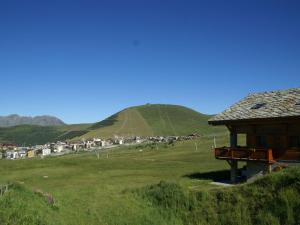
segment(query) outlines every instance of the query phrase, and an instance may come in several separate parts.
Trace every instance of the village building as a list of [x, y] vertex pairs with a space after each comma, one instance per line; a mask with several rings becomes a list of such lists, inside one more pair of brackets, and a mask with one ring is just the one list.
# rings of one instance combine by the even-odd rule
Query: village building
[[56, 146], [55, 144], [54, 151], [59, 153], [63, 151], [64, 149], [64, 145], [60, 144], [57, 144]]
[[17, 151], [13, 150], [10, 150], [6, 151], [6, 158], [9, 159], [14, 159], [12, 160], [17, 159], [19, 158], [19, 153]]
[[[264, 174], [270, 172], [281, 163], [287, 165], [300, 162], [300, 88], [251, 94], [246, 97], [223, 112], [215, 116], [209, 120], [209, 124], [214, 125], [225, 125], [230, 132], [230, 147], [215, 148], [215, 158], [222, 160], [227, 160], [231, 168], [231, 182], [237, 182], [238, 162], [242, 161], [246, 162], [246, 166], [245, 175], [248, 179], [258, 174]], [[238, 136], [243, 133], [245, 137], [245, 146], [238, 146]]]
[[79, 145], [80, 144], [74, 143], [70, 145], [72, 150], [75, 151], [77, 151], [79, 149]]
[[42, 156], [46, 156], [51, 154], [51, 149], [49, 148], [43, 148], [42, 151]]
[[89, 140], [87, 141], [86, 141], [84, 145], [86, 146], [83, 146], [87, 149], [89, 149], [95, 146], [96, 146], [94, 142], [94, 141]]
[[102, 139], [100, 146], [103, 147], [104, 147], [108, 145], [107, 141], [103, 140]]
[[94, 142], [96, 146], [101, 146], [101, 141], [103, 141], [99, 138], [94, 138], [93, 141]]
[[28, 158], [32, 158], [36, 156], [36, 150], [32, 149], [30, 149], [29, 151], [28, 149], [27, 156]]
[[6, 151], [9, 150], [17, 150], [17, 146], [15, 144], [9, 143], [2, 143], [0, 147], [2, 148], [0, 149]]
[[25, 148], [22, 148], [22, 149], [18, 151], [20, 159], [21, 158], [26, 158], [27, 156], [27, 152]]
[[144, 141], [140, 138], [142, 137], [137, 136], [136, 135], [135, 140], [137, 144], [140, 144]]
[[124, 139], [120, 138], [117, 138], [113, 140], [113, 144], [118, 145], [123, 145], [124, 143]]

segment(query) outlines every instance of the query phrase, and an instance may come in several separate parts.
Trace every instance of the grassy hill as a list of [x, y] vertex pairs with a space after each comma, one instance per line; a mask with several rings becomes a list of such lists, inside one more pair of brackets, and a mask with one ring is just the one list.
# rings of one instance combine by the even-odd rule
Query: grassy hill
[[20, 146], [25, 145], [29, 145], [44, 144], [48, 142], [54, 142], [52, 141], [71, 139], [78, 136], [82, 135], [89, 131], [85, 130], [91, 125], [87, 124], [82, 124], [78, 125], [74, 125], [54, 126], [45, 126], [27, 125], [23, 125], [12, 127], [8, 127], [6, 128], [0, 127], [0, 143], [14, 143]]
[[[196, 225], [255, 225], [298, 225], [300, 220], [300, 168], [289, 169], [269, 175], [251, 184], [244, 184], [231, 187], [221, 187], [210, 184], [211, 180], [228, 178], [229, 172], [227, 162], [215, 160], [211, 148], [213, 142], [212, 138], [206, 137], [198, 140], [177, 143], [173, 146], [158, 145], [158, 149], [147, 146], [121, 147], [117, 149], [101, 152], [99, 160], [94, 153], [83, 153], [43, 159], [21, 160], [0, 160], [0, 184], [14, 183], [4, 195], [0, 197], [0, 224], [15, 224], [32, 225], [36, 224], [75, 225], [86, 224], [129, 225], [181, 225], [185, 224]], [[221, 145], [227, 145], [228, 136], [219, 136], [216, 141]], [[199, 147], [196, 152], [195, 148], [195, 141]]]
[[153, 105], [146, 105], [128, 108], [121, 111], [100, 122], [93, 124], [84, 124], [57, 126], [44, 126], [24, 125], [4, 128], [0, 128], [0, 142], [11, 142], [20, 145], [29, 145], [42, 144], [59, 140], [67, 140], [72, 139], [76, 140], [87, 139], [97, 137], [102, 137], [107, 138], [115, 135], [124, 136], [147, 136], [170, 135], [186, 135], [196, 133], [206, 135], [220, 133], [225, 131], [225, 127], [215, 127], [208, 125], [207, 120], [212, 116], [199, 113], [191, 109], [182, 106], [157, 104]]
[[147, 136], [170, 135], [186, 135], [194, 133], [203, 134], [209, 134], [223, 132], [225, 129], [221, 127], [213, 127], [208, 125], [207, 120], [212, 116], [199, 113], [191, 109], [182, 106], [157, 104], [150, 104], [128, 108], [98, 123], [94, 124], [89, 132], [82, 136], [84, 138], [88, 138], [100, 136], [101, 137], [110, 137], [114, 135], [127, 136]]

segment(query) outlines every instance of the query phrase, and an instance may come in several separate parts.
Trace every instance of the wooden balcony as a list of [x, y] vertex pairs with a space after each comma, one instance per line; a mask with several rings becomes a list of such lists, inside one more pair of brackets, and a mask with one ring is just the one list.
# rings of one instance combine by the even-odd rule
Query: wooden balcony
[[216, 159], [229, 160], [250, 161], [258, 161], [267, 163], [271, 164], [275, 163], [275, 161], [273, 157], [273, 153], [272, 149], [254, 149], [243, 147], [232, 148], [230, 147], [223, 147], [221, 148], [216, 148], [215, 151], [215, 157]]
[[284, 153], [285, 154], [283, 154], [278, 157], [278, 161], [295, 161], [300, 162], [300, 148], [291, 148], [287, 149]]

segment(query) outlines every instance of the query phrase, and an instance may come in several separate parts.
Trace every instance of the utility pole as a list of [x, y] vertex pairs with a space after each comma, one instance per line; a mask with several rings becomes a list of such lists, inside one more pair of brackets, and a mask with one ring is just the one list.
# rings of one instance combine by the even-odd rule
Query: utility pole
[[216, 142], [216, 136], [214, 134], [214, 148], [216, 148], [217, 147]]

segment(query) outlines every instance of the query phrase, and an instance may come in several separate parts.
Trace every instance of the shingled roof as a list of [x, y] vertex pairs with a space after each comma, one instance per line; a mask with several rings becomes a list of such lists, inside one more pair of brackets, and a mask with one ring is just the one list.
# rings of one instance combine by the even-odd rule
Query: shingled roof
[[221, 113], [211, 118], [208, 122], [213, 125], [222, 124], [226, 124], [226, 121], [232, 121], [247, 120], [273, 118], [296, 117], [300, 117], [300, 88], [295, 88], [291, 89], [251, 94], [249, 95]]

